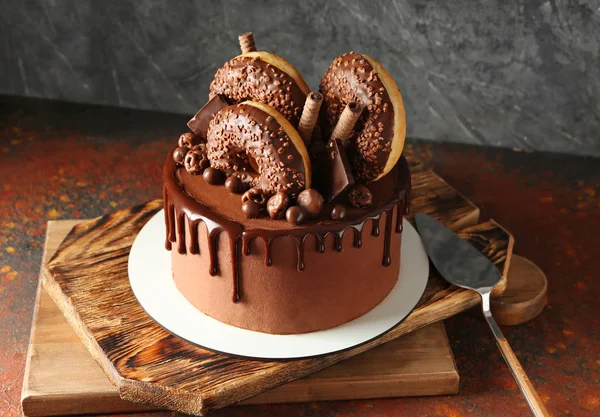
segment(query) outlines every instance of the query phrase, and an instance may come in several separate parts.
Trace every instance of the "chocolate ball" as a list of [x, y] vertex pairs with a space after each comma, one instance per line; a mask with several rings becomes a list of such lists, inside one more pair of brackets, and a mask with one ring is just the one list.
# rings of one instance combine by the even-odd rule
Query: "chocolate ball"
[[245, 201], [251, 200], [258, 204], [260, 207], [264, 206], [267, 202], [268, 198], [267, 194], [260, 188], [251, 188], [242, 195], [242, 202], [247, 202]]
[[174, 161], [178, 164], [179, 164], [183, 165], [184, 161], [186, 155], [189, 150], [189, 148], [180, 146], [175, 149], [172, 154]]
[[218, 185], [223, 183], [224, 178], [221, 172], [215, 168], [209, 167], [204, 170], [203, 177], [205, 181], [209, 184], [214, 185]]
[[229, 177], [228, 177], [225, 182], [225, 187], [231, 192], [235, 194], [241, 194], [245, 191], [246, 187], [242, 180], [238, 177], [234, 175], [233, 175]]
[[267, 211], [271, 219], [279, 219], [283, 218], [289, 205], [290, 201], [288, 196], [284, 191], [279, 191], [268, 200], [267, 205]]
[[321, 194], [316, 190], [311, 188], [303, 191], [298, 195], [297, 202], [298, 206], [302, 208], [306, 213], [309, 217], [313, 217], [317, 216], [320, 212], [322, 208], [323, 204], [323, 198]]
[[187, 172], [191, 174], [196, 175], [202, 174], [204, 170], [202, 167], [202, 160], [205, 159], [205, 155], [192, 150], [191, 150], [186, 153], [184, 160], [184, 166]]
[[206, 153], [206, 144], [202, 143], [200, 143], [195, 145], [190, 149], [198, 151], [202, 153]]
[[181, 147], [187, 147], [191, 149], [192, 148], [196, 145], [200, 144], [201, 142], [201, 138], [197, 136], [190, 132], [186, 132], [181, 135], [178, 141], [178, 146]]
[[254, 218], [258, 218], [260, 215], [261, 210], [261, 206], [255, 202], [251, 200], [246, 200], [242, 205], [242, 211], [246, 218], [252, 219]]
[[202, 172], [209, 167], [210, 167], [210, 163], [207, 157], [205, 157], [200, 160], [200, 168], [202, 171]]
[[193, 146], [192, 151], [196, 152], [202, 155], [202, 159], [200, 161], [200, 166], [202, 170], [203, 171], [210, 166], [210, 162], [207, 155], [206, 150], [206, 144], [202, 143]]
[[372, 202], [372, 195], [369, 189], [364, 185], [360, 184], [353, 187], [348, 194], [349, 202], [351, 205], [357, 208], [367, 208], [371, 206]]
[[304, 222], [306, 218], [306, 213], [304, 209], [298, 206], [292, 206], [287, 209], [286, 214], [286, 218], [288, 222], [294, 225], [296, 225], [300, 224]]
[[332, 208], [330, 214], [331, 219], [336, 220], [343, 220], [346, 216], [346, 209], [343, 205], [339, 204], [335, 204]]

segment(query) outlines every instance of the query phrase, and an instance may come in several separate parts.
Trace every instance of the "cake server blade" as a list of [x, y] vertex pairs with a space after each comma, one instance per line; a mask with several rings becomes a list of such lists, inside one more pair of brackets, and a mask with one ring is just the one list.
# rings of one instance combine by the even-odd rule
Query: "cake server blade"
[[460, 287], [474, 290], [480, 293], [490, 291], [500, 280], [501, 274], [497, 267], [484, 255], [455, 233], [438, 222], [430, 216], [420, 213], [415, 216], [417, 228], [429, 257], [440, 274], [449, 282]]
[[525, 397], [530, 408], [535, 416], [550, 416], [525, 372], [493, 317], [490, 308], [490, 300], [491, 292], [502, 276], [497, 267], [484, 255], [455, 233], [435, 220], [430, 216], [420, 213], [415, 216], [415, 220], [417, 228], [430, 259], [442, 277], [452, 284], [460, 287], [478, 292], [481, 297], [483, 313], [496, 339], [497, 344], [517, 383]]

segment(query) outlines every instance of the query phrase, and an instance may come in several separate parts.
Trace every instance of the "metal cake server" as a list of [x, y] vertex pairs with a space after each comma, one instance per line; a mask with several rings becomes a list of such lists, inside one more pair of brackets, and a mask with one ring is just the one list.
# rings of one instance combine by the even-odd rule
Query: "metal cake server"
[[450, 283], [463, 288], [475, 291], [481, 296], [483, 313], [495, 337], [499, 348], [503, 356], [535, 416], [550, 416], [517, 358], [493, 317], [490, 308], [490, 296], [492, 290], [501, 278], [501, 273], [495, 265], [480, 252], [452, 231], [438, 222], [430, 216], [418, 213], [415, 217], [417, 228], [430, 259], [440, 274]]

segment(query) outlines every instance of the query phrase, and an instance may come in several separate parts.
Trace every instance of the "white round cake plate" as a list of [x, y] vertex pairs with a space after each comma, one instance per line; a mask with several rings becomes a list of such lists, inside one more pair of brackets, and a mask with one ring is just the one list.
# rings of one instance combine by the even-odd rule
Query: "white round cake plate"
[[170, 332], [192, 343], [211, 350], [233, 355], [257, 359], [288, 359], [312, 357], [345, 350], [377, 338], [403, 321], [415, 307], [423, 294], [428, 280], [429, 262], [419, 236], [411, 224], [405, 218], [401, 252], [401, 262], [400, 279], [387, 297], [373, 309], [361, 317], [332, 329], [293, 335], [277, 335], [247, 330], [223, 323], [200, 312], [179, 292], [172, 278], [171, 255], [164, 247], [165, 234], [164, 215], [162, 209], [140, 231], [133, 244], [129, 256], [128, 269], [131, 288], [142, 307], [156, 322]]

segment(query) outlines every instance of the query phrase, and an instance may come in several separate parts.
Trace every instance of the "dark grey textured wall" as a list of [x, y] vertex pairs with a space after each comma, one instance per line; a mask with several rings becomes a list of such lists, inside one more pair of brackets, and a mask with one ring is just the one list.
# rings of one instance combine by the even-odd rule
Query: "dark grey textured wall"
[[394, 75], [405, 99], [409, 135], [428, 139], [600, 155], [600, 1], [522, 0], [490, 1], [453, 0], [443, 1], [411, 0], [383, 1], [239, 1], [90, 0], [20, 1], [2, 0], [0, 18], [0, 92], [179, 112], [192, 113], [205, 101], [209, 82], [219, 65], [238, 53], [237, 33], [253, 30], [259, 48], [279, 54], [297, 65], [311, 87], [316, 88], [320, 78], [334, 57], [350, 49], [377, 57]]

